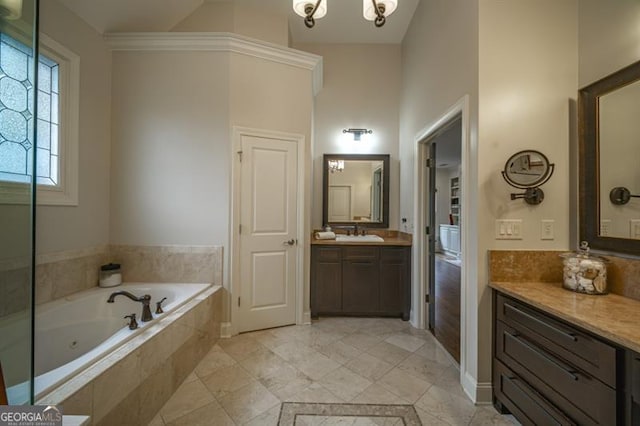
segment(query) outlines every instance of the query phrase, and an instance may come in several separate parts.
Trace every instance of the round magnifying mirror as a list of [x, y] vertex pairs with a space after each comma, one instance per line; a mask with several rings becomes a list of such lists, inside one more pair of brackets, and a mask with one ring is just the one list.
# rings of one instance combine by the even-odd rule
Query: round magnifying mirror
[[531, 188], [539, 186], [546, 182], [552, 173], [552, 166], [545, 155], [535, 150], [527, 150], [516, 153], [507, 160], [503, 174], [506, 181], [511, 185], [518, 188]]

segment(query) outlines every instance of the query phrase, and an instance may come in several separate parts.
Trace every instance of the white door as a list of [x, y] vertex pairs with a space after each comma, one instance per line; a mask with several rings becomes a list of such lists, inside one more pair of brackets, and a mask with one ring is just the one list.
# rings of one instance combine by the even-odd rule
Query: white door
[[240, 245], [240, 290], [238, 330], [240, 332], [294, 324], [296, 319], [296, 260], [297, 228], [297, 194], [298, 158], [296, 141], [243, 135], [242, 140], [240, 215], [241, 220]]
[[328, 201], [329, 203], [328, 222], [343, 222], [352, 220], [351, 213], [351, 186], [346, 186], [333, 185], [329, 187]]

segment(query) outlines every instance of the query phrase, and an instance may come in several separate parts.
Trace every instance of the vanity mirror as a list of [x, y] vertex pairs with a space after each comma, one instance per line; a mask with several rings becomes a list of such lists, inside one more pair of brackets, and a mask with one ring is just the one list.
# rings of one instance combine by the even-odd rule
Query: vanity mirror
[[524, 150], [513, 155], [508, 159], [502, 172], [502, 176], [508, 184], [516, 188], [525, 190], [525, 192], [519, 194], [511, 193], [511, 200], [522, 198], [527, 203], [531, 205], [536, 205], [541, 203], [544, 199], [544, 192], [539, 187], [548, 181], [553, 173], [554, 165], [550, 163], [547, 157], [539, 151], [531, 150]]
[[367, 227], [376, 228], [387, 228], [389, 221], [389, 185], [390, 155], [326, 154], [323, 157], [323, 225], [350, 225], [361, 223]]
[[580, 147], [580, 239], [589, 242], [590, 246], [597, 249], [640, 255], [640, 196], [640, 166], [640, 119], [640, 62], [637, 62], [580, 90], [579, 103]]

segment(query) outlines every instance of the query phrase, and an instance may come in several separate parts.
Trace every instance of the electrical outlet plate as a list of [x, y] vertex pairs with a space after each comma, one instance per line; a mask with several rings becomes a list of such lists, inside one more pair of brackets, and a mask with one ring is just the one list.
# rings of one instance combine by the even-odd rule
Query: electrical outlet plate
[[554, 220], [542, 220], [541, 223], [541, 240], [554, 240], [555, 236], [554, 235]]
[[495, 223], [495, 238], [499, 240], [522, 240], [522, 233], [523, 223], [522, 219], [498, 219]]

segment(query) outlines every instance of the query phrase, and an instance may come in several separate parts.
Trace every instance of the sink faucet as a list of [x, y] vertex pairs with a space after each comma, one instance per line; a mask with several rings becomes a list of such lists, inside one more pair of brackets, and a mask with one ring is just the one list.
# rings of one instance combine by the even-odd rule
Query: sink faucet
[[149, 306], [151, 298], [148, 294], [141, 297], [137, 297], [134, 295], [126, 291], [118, 291], [111, 294], [108, 298], [107, 303], [114, 303], [116, 296], [123, 295], [134, 301], [143, 303], [143, 307], [142, 314], [140, 319], [143, 323], [153, 319]]
[[358, 234], [358, 226], [356, 222], [354, 225], [354, 235], [357, 236]]

